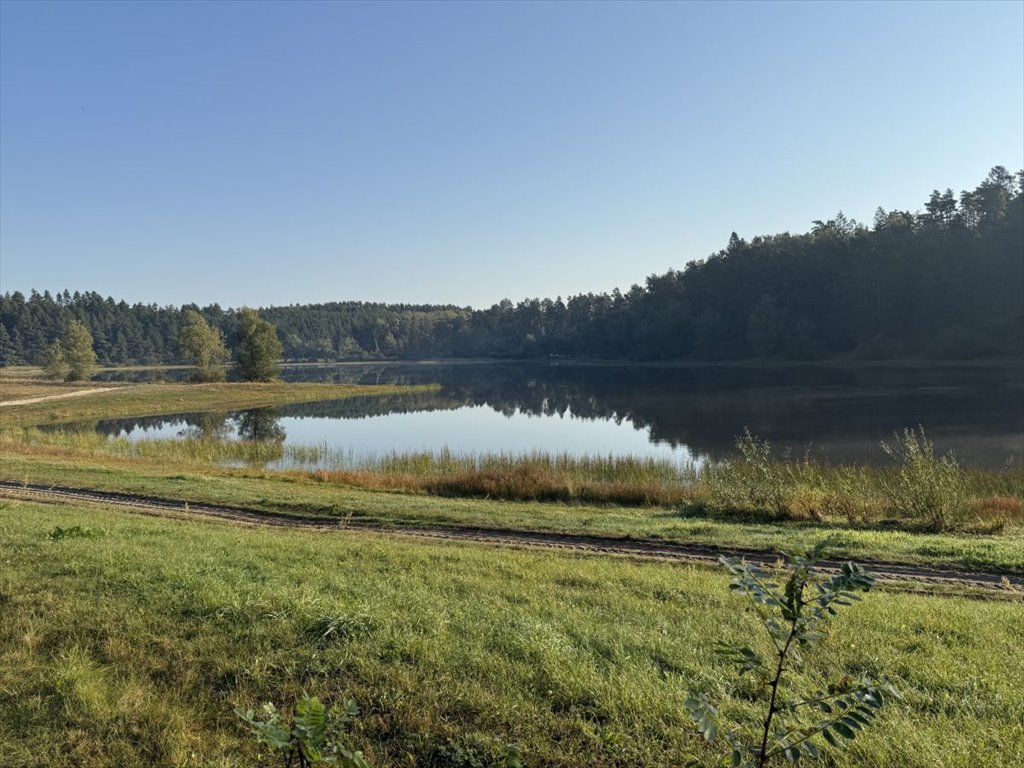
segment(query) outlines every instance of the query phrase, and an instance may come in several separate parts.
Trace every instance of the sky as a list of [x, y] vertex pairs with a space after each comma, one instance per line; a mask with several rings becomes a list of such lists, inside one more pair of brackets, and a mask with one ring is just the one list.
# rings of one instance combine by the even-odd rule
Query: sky
[[1024, 2], [910, 3], [630, 3], [26, 2], [3, 0], [0, 4], [0, 290], [93, 290], [130, 301], [260, 306], [350, 300], [487, 306], [503, 298], [556, 297], [628, 286], [724, 248], [733, 230], [743, 237], [804, 230], [839, 211], [870, 224], [875, 208], [919, 210], [933, 188], [973, 189], [992, 166], [1024, 167]]

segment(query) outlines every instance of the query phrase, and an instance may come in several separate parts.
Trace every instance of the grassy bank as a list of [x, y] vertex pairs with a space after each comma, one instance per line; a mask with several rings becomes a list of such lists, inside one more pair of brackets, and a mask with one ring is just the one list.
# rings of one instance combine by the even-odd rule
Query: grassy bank
[[326, 482], [308, 476], [248, 469], [206, 468], [151, 459], [146, 460], [99, 457], [86, 460], [56, 450], [22, 447], [17, 452], [5, 449], [0, 464], [0, 479], [18, 482], [75, 486], [164, 497], [195, 503], [206, 502], [305, 516], [319, 516], [393, 525], [434, 525], [497, 529], [506, 528], [704, 543], [727, 547], [780, 549], [808, 545], [827, 534], [835, 535], [838, 554], [851, 557], [978, 569], [1024, 570], [1024, 533], [1014, 528], [999, 535], [924, 534], [880, 528], [851, 528], [842, 522], [786, 521], [757, 517], [741, 518], [708, 516], [704, 512], [673, 509], [450, 498], [361, 488]]
[[[357, 532], [331, 536], [133, 517], [120, 511], [0, 501], [0, 542], [5, 560], [0, 576], [0, 752], [8, 766], [252, 766], [259, 758], [231, 710], [272, 700], [289, 706], [302, 688], [333, 701], [353, 697], [361, 707], [351, 738], [379, 766], [484, 766], [507, 741], [520, 745], [530, 766], [676, 766], [689, 751], [705, 754], [682, 706], [687, 687], [724, 699], [726, 712], [754, 714], [749, 692], [713, 653], [713, 640], [757, 638], [754, 621], [718, 571], [559, 554], [502, 550], [471, 545], [410, 543]], [[810, 668], [831, 674], [888, 673], [903, 693], [903, 701], [884, 710], [878, 726], [856, 740], [850, 753], [829, 758], [833, 766], [971, 766], [984, 754], [987, 766], [1019, 765], [1024, 756], [1024, 638], [1019, 605], [880, 593], [844, 613]], [[342, 629], [325, 639], [320, 629], [328, 624]]]
[[113, 384], [93, 383], [73, 383], [42, 381], [23, 381], [14, 379], [0, 378], [0, 403], [39, 397], [46, 397], [102, 387], [113, 387], [118, 386]]
[[68, 400], [57, 400], [9, 407], [0, 412], [0, 426], [6, 428], [103, 419], [170, 414], [186, 411], [224, 411], [363, 396], [389, 395], [430, 391], [434, 386], [361, 385], [278, 383], [148, 384], [119, 386], [115, 390]]
[[682, 464], [661, 459], [621, 456], [578, 456], [563, 454], [459, 454], [447, 450], [365, 456], [323, 445], [285, 444], [272, 440], [229, 440], [196, 428], [196, 436], [182, 439], [112, 439], [97, 433], [87, 421], [81, 428], [52, 431], [17, 427], [0, 430], [0, 447], [6, 455], [70, 456], [87, 463], [105, 459], [125, 463], [172, 465], [193, 471], [216, 472], [227, 465], [282, 470], [281, 475], [332, 485], [460, 498], [682, 509], [691, 514], [751, 521], [765, 520], [828, 523], [854, 528], [879, 528], [937, 532], [994, 533], [1024, 529], [1024, 470], [966, 469], [930, 452], [930, 444], [920, 435], [908, 433], [892, 443], [901, 453], [889, 467], [833, 465], [803, 460], [769, 459], [767, 446], [748, 436], [740, 441], [742, 459], [726, 463]]

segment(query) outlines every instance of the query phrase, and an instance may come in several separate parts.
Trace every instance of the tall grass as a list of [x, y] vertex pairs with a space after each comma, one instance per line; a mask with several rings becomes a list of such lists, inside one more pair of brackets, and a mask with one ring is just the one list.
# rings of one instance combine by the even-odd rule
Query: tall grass
[[922, 427], [917, 431], [906, 429], [901, 435], [897, 434], [893, 443], [882, 442], [882, 448], [898, 465], [898, 470], [887, 478], [885, 490], [893, 509], [909, 518], [924, 520], [930, 530], [941, 532], [961, 527], [967, 512], [968, 493], [964, 474], [952, 453], [936, 457], [933, 444], [926, 437]]
[[448, 450], [363, 454], [322, 444], [291, 445], [272, 440], [249, 441], [204, 437], [126, 439], [105, 437], [88, 426], [73, 432], [18, 428], [0, 431], [0, 445], [6, 450], [32, 450], [199, 468], [254, 468], [331, 484], [452, 497], [673, 508], [733, 518], [836, 522], [849, 526], [890, 526], [939, 532], [953, 530], [995, 533], [1009, 525], [1024, 525], [1024, 471], [964, 469], [950, 457], [938, 457], [922, 431], [904, 433], [885, 449], [895, 466], [875, 468], [853, 465], [833, 465], [802, 457], [773, 458], [769, 443], [747, 432], [737, 440], [737, 458], [731, 461], [694, 463], [647, 457], [558, 453], [465, 453]]
[[1024, 522], [1024, 473], [1007, 469], [1001, 472], [969, 470], [959, 465], [952, 454], [937, 456], [922, 427], [894, 434], [894, 443], [882, 442], [881, 449], [895, 462], [893, 467], [872, 468], [850, 465], [835, 466], [813, 461], [809, 457], [772, 459], [770, 445], [747, 431], [735, 442], [740, 459], [708, 466], [701, 474], [702, 485], [708, 490], [707, 501], [719, 510], [766, 514], [778, 519], [845, 519], [850, 526], [887, 522], [931, 532], [964, 531], [995, 533], [1010, 524]]

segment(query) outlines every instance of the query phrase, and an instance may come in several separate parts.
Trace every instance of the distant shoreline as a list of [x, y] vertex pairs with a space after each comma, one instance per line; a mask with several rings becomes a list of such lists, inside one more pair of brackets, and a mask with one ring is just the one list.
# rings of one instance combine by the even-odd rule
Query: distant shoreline
[[[760, 369], [825, 368], [850, 369], [883, 368], [903, 369], [912, 368], [1018, 368], [1024, 371], [1024, 360], [1012, 357], [954, 360], [946, 359], [906, 359], [853, 360], [848, 358], [813, 360], [762, 360], [746, 359], [710, 361], [690, 360], [637, 361], [614, 359], [570, 358], [404, 358], [348, 359], [333, 361], [279, 361], [284, 368], [326, 368], [338, 366], [411, 365], [435, 366], [544, 364], [583, 367], [679, 368], [737, 368]], [[96, 372], [127, 372], [189, 370], [194, 367], [186, 364], [143, 364], [132, 365], [98, 366]], [[0, 370], [9, 374], [27, 374], [43, 370], [38, 366], [16, 365], [12, 366], [0, 366]]]

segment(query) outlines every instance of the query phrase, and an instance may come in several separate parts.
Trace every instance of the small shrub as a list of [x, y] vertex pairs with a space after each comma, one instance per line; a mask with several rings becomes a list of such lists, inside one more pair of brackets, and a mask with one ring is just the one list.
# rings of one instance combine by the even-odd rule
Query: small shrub
[[786, 515], [787, 479], [785, 469], [781, 464], [772, 461], [770, 455], [770, 444], [752, 434], [749, 429], [745, 429], [744, 434], [736, 440], [736, 447], [743, 458], [743, 468], [746, 481], [746, 492], [747, 500], [756, 510], [766, 510], [780, 517]]
[[923, 426], [915, 430], [909, 429], [895, 435], [895, 442], [891, 445], [882, 441], [882, 450], [899, 464], [896, 474], [885, 481], [885, 490], [890, 506], [895, 513], [919, 521], [930, 530], [936, 532], [950, 531], [962, 526], [966, 517], [967, 485], [966, 476], [952, 453], [939, 457], [935, 455], [933, 443], [925, 436]]
[[829, 498], [825, 491], [811, 485], [802, 484], [796, 486], [787, 494], [784, 505], [784, 514], [787, 519], [796, 520], [813, 520], [820, 523], [824, 520], [823, 513], [827, 507]]
[[736, 448], [741, 457], [740, 461], [720, 463], [706, 468], [701, 476], [713, 505], [724, 511], [744, 511], [771, 515], [777, 518], [815, 519], [820, 516], [821, 491], [807, 480], [814, 477], [814, 465], [807, 459], [794, 462], [786, 455], [782, 461], [772, 461], [769, 443], [752, 434], [748, 428], [735, 440]]
[[340, 766], [344, 768], [370, 768], [361, 752], [348, 750], [342, 743], [342, 731], [360, 711], [354, 702], [349, 700], [342, 709], [325, 707], [319, 699], [303, 694], [302, 699], [297, 703], [293, 719], [290, 724], [271, 702], [263, 706], [261, 718], [257, 716], [254, 710], [235, 710], [237, 716], [242, 719], [255, 736], [258, 742], [280, 753], [283, 764], [287, 767], [295, 765], [299, 768], [324, 764]]
[[845, 563], [838, 574], [826, 577], [812, 570], [813, 563], [824, 557], [828, 542], [821, 543], [805, 556], [785, 556], [784, 570], [788, 577], [782, 586], [772, 581], [772, 575], [756, 566], [733, 559], [720, 558], [732, 576], [731, 591], [749, 597], [773, 645], [773, 655], [767, 659], [749, 646], [718, 643], [718, 654], [736, 666], [740, 674], [752, 673], [757, 679], [759, 691], [767, 698], [765, 717], [758, 721], [757, 739], [745, 743], [743, 724], [727, 729], [718, 710], [704, 693], [690, 692], [685, 705], [706, 742], [724, 741], [728, 751], [728, 765], [761, 768], [780, 759], [795, 763], [802, 757], [817, 758], [824, 743], [837, 749], [874, 721], [878, 710], [895, 691], [884, 679], [845, 677], [798, 698], [790, 689], [789, 672], [804, 665], [803, 652], [825, 637], [825, 623], [842, 608], [859, 599], [853, 592], [870, 590], [875, 581], [854, 563]]
[[825, 514], [845, 518], [848, 525], [852, 527], [872, 522], [875, 517], [875, 507], [867, 490], [869, 483], [864, 468], [845, 466], [836, 470], [831, 482], [831, 490], [823, 500], [823, 510]]

